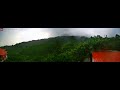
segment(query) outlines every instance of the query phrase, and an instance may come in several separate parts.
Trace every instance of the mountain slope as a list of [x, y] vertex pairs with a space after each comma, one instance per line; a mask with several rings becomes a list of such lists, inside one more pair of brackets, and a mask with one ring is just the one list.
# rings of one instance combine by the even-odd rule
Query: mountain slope
[[5, 48], [8, 52], [8, 57], [7, 62], [73, 62], [84, 61], [84, 59], [89, 58], [89, 56], [92, 51], [99, 50], [109, 49], [116, 50], [120, 50], [120, 39], [118, 38], [109, 38], [95, 37], [89, 38], [85, 37], [71, 36], [60, 36], [62, 37], [48, 38], [50, 39], [35, 40], [33, 41], [20, 43], [13, 46], [6, 46], [2, 48]]

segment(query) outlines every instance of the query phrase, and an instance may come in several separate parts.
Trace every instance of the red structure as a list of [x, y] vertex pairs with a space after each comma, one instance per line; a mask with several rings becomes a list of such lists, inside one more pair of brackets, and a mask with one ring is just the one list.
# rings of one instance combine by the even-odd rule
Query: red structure
[[120, 62], [120, 51], [95, 51], [97, 52], [93, 52], [92, 55], [92, 62]]
[[7, 58], [7, 51], [4, 49], [0, 48], [0, 57], [2, 61], [5, 61]]

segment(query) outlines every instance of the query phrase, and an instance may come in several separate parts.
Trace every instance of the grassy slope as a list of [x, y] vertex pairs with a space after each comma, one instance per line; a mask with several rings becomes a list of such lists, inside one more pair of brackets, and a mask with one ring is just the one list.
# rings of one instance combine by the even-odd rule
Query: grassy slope
[[71, 62], [82, 61], [86, 58], [89, 57], [89, 53], [96, 50], [108, 49], [115, 50], [120, 50], [120, 39], [118, 38], [110, 38], [112, 39], [106, 38], [96, 38], [98, 37], [91, 38], [81, 37], [65, 36], [61, 36], [63, 37], [49, 38], [49, 39], [33, 41], [21, 43], [13, 46], [8, 46], [4, 47], [8, 52], [8, 57], [10, 57], [6, 60], [9, 62], [39, 62], [37, 61], [44, 62]]

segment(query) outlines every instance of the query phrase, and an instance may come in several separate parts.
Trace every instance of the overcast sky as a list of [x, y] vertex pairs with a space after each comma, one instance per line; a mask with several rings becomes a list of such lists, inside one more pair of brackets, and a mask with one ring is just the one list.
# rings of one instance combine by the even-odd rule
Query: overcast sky
[[14, 45], [14, 44], [26, 41], [28, 41], [40, 39], [46, 38], [59, 36], [66, 35], [81, 36], [89, 36], [100, 35], [104, 37], [106, 35], [108, 35], [108, 37], [115, 36], [115, 34], [119, 34], [120, 36], [120, 28], [4, 28], [3, 31], [0, 31], [0, 46], [9, 45]]

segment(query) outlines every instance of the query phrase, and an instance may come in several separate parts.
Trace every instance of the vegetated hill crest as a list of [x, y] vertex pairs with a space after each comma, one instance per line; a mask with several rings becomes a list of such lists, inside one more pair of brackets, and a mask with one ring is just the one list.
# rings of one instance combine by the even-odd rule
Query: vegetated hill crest
[[41, 39], [29, 41], [18, 43], [14, 45], [6, 46], [2, 46], [5, 47], [9, 47], [13, 46], [11, 47], [20, 46], [27, 46], [36, 45], [40, 45], [46, 43], [55, 42], [53, 41], [57, 40], [61, 42], [65, 42], [73, 40], [78, 41], [83, 41], [88, 39], [88, 37], [84, 36], [59, 36], [57, 37], [51, 37], [47, 39]]

